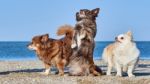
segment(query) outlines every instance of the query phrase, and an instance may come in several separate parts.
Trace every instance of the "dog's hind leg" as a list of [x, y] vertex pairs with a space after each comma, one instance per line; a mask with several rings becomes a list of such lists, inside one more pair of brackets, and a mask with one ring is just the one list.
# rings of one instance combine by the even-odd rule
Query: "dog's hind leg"
[[110, 64], [108, 64], [107, 73], [106, 73], [108, 76], [111, 75], [112, 65]]
[[57, 62], [57, 68], [59, 72], [59, 75], [62, 76], [64, 75], [64, 68], [65, 64], [63, 62], [59, 62], [58, 64]]
[[113, 61], [112, 56], [109, 56], [108, 60], [107, 58], [108, 64], [107, 73], [106, 73], [108, 76], [111, 75], [111, 71], [113, 67], [113, 64], [112, 59]]

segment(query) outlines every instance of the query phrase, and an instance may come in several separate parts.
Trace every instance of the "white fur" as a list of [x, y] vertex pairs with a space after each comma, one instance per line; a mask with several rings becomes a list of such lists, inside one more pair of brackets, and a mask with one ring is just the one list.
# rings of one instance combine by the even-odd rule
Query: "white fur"
[[77, 37], [77, 45], [76, 42], [72, 42], [71, 48], [74, 48], [78, 46], [79, 48], [81, 44], [81, 40], [84, 38], [85, 38], [86, 35], [84, 31], [83, 30], [82, 34], [79, 34], [78, 32]]
[[79, 48], [81, 44], [81, 41], [84, 37], [85, 39], [85, 33], [84, 33], [80, 35], [78, 33], [77, 38], [77, 42]]
[[81, 44], [81, 39], [79, 34], [77, 34], [77, 42], [78, 48]]
[[74, 42], [71, 46], [72, 49], [76, 47], [78, 45]]
[[129, 77], [134, 77], [133, 72], [134, 69], [137, 63], [139, 56], [140, 52], [138, 48], [137, 48], [135, 43], [130, 40], [132, 39], [127, 38], [130, 36], [119, 35], [118, 38], [124, 36], [125, 40], [121, 41], [123, 43], [116, 42], [110, 45], [105, 48], [102, 56], [104, 60], [108, 63], [107, 75], [111, 75], [111, 71], [113, 67], [116, 68], [117, 72], [117, 76], [122, 76], [122, 72], [125, 68], [127, 71], [127, 73]]
[[45, 75], [49, 75], [50, 71], [50, 68], [46, 69], [43, 73], [42, 71], [40, 74]]
[[33, 50], [37, 50], [37, 47], [33, 46], [34, 45], [30, 45], [29, 44], [28, 49]]

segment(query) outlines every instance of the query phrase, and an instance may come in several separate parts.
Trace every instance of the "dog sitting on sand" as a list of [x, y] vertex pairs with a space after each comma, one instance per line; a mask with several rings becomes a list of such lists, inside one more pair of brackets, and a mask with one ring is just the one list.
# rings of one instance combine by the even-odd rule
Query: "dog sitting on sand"
[[77, 22], [74, 29], [75, 31], [73, 36], [71, 48], [73, 49], [73, 53], [70, 59], [73, 59], [77, 61], [71, 61], [71, 66], [69, 70], [72, 76], [73, 75], [87, 75], [92, 74], [98, 76], [96, 75], [101, 75], [102, 72], [101, 71], [97, 66], [95, 66], [93, 59], [93, 55], [95, 44], [94, 38], [95, 38], [97, 30], [96, 19], [99, 13], [100, 8], [97, 8], [92, 10], [86, 9], [82, 9], [78, 12], [76, 14], [76, 20]]
[[111, 71], [113, 67], [116, 68], [117, 72], [117, 76], [122, 76], [122, 71], [126, 72], [126, 70], [129, 77], [133, 77], [136, 75], [133, 75], [133, 72], [136, 65], [138, 61], [140, 52], [138, 48], [137, 49], [136, 44], [137, 43], [133, 42], [133, 37], [131, 32], [129, 30], [128, 32], [124, 34], [120, 34], [120, 35], [116, 37], [116, 41], [113, 43], [109, 45], [104, 49], [103, 54], [102, 56], [104, 60], [108, 63], [107, 74], [107, 75], [111, 75]]

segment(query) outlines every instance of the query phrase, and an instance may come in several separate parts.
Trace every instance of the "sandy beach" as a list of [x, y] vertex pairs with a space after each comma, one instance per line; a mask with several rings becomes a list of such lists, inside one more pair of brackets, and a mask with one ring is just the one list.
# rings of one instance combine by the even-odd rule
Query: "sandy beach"
[[[138, 67], [136, 68], [134, 73], [136, 76], [135, 78], [131, 78], [127, 77], [127, 73], [126, 75], [125, 73], [123, 77], [109, 76], [104, 75], [100, 76], [96, 76], [96, 77], [89, 75], [91, 76], [84, 76], [80, 77], [74, 76], [68, 76], [66, 70], [66, 74], [63, 76], [61, 76], [55, 75], [56, 70], [54, 69], [52, 69], [52, 71], [51, 75], [46, 76], [41, 74], [41, 73], [44, 69], [44, 67], [41, 61], [37, 60], [31, 61], [32, 60], [28, 61], [0, 61], [0, 84], [61, 84], [59, 83], [66, 84], [150, 84], [150, 60], [140, 60], [138, 64]], [[105, 73], [106, 69], [106, 65], [103, 61], [97, 60], [95, 62]], [[115, 75], [115, 73], [112, 74]]]

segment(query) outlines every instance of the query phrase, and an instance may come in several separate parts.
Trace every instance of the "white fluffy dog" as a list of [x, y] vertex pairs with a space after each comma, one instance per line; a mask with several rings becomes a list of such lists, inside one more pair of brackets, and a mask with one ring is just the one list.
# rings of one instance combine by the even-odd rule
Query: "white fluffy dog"
[[124, 34], [120, 34], [120, 35], [116, 37], [116, 41], [113, 43], [109, 45], [104, 49], [103, 54], [102, 56], [104, 60], [108, 63], [107, 75], [111, 75], [111, 71], [113, 67], [116, 68], [117, 72], [117, 76], [122, 76], [122, 71], [126, 71], [129, 77], [133, 77], [136, 75], [133, 75], [133, 71], [138, 61], [140, 52], [138, 48], [136, 47], [136, 43], [133, 42], [132, 34], [129, 30], [128, 32]]

